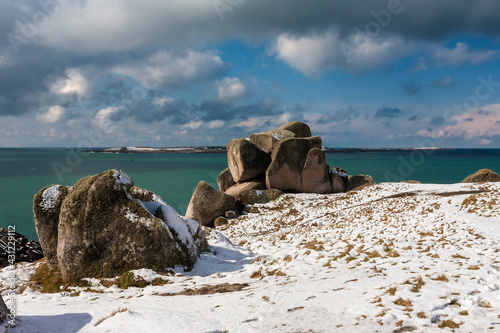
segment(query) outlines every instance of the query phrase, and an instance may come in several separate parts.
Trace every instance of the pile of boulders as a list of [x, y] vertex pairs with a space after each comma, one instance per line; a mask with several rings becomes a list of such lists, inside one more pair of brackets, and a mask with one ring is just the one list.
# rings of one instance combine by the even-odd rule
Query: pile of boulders
[[373, 180], [370, 176], [358, 175], [351, 180], [344, 170], [337, 168], [330, 169], [323, 150], [321, 137], [312, 135], [309, 126], [304, 123], [295, 121], [264, 133], [251, 134], [249, 138], [233, 139], [227, 146], [228, 168], [221, 173], [217, 179], [218, 191], [205, 182], [200, 182], [194, 192], [187, 210], [186, 216], [196, 220], [206, 226], [214, 226], [214, 221], [220, 217], [224, 217], [229, 210], [237, 212], [249, 204], [264, 203], [275, 199], [285, 192], [300, 193], [319, 193], [323, 194], [344, 192], [362, 186], [373, 184]]
[[29, 241], [25, 236], [12, 230], [0, 228], [0, 268], [1, 268], [21, 262], [33, 262], [43, 258], [44, 257], [42, 249], [39, 243], [33, 240]]
[[100, 174], [83, 178], [71, 187], [55, 185], [44, 188], [35, 195], [33, 208], [36, 231], [48, 265], [52, 270], [59, 270], [65, 281], [86, 277], [114, 277], [132, 269], [149, 268], [160, 272], [169, 267], [183, 266], [191, 269], [201, 252], [208, 251], [208, 245], [203, 231], [198, 222], [182, 217], [170, 206], [154, 193], [138, 188], [126, 174], [119, 170], [109, 170]]

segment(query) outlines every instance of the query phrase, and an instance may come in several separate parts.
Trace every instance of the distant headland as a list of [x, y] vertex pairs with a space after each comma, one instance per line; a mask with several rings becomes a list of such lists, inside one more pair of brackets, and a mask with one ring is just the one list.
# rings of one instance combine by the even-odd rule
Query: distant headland
[[[97, 153], [135, 154], [170, 153], [198, 154], [219, 153], [227, 153], [226, 146], [210, 146], [188, 147], [169, 147], [161, 148], [145, 146], [135, 146], [133, 147], [109, 148], [97, 148], [84, 150], [84, 152]], [[326, 153], [348, 153], [371, 152], [407, 151], [420, 150], [456, 150], [453, 148], [439, 148], [435, 147], [413, 148], [333, 148], [323, 147], [322, 150]]]

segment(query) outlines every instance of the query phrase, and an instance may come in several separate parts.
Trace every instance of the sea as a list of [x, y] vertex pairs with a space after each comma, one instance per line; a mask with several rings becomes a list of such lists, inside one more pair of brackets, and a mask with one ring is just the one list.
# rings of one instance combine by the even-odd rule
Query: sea
[[[217, 188], [216, 176], [227, 167], [227, 154], [189, 154], [175, 153], [153, 154], [127, 154], [83, 152], [78, 150], [55, 148], [0, 148], [0, 227], [14, 226], [16, 231], [23, 234], [30, 239], [38, 240], [34, 225], [32, 205], [34, 195], [41, 189], [51, 184], [73, 185], [81, 178], [115, 168], [126, 172], [133, 180], [136, 186], [150, 190], [159, 195], [182, 215], [184, 215], [191, 196], [199, 181], [203, 180]], [[468, 175], [484, 168], [500, 173], [500, 149], [455, 149], [451, 150], [441, 150], [363, 151], [326, 153], [326, 159], [330, 167], [336, 166], [345, 169], [349, 175], [362, 174], [371, 175], [375, 182], [389, 182], [409, 180], [417, 180], [423, 183], [448, 184], [461, 182]]]

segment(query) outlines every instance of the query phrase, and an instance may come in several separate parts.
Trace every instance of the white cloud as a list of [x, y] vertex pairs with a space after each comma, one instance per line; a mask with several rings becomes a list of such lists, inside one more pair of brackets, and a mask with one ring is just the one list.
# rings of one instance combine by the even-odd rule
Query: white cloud
[[492, 140], [489, 138], [499, 135], [500, 131], [500, 104], [494, 104], [478, 109], [471, 110], [451, 118], [456, 123], [453, 125], [449, 125], [433, 130], [422, 130], [417, 132], [417, 136], [433, 138], [462, 138], [467, 141], [478, 141], [481, 145], [489, 144]]
[[38, 113], [35, 118], [39, 121], [46, 123], [55, 123], [59, 121], [64, 117], [66, 109], [61, 106], [51, 106], [46, 113]]
[[[183, 129], [187, 129], [188, 128], [192, 130], [198, 129], [202, 124], [203, 126], [203, 121], [192, 121], [182, 126]], [[186, 131], [184, 134], [187, 133]]]
[[223, 62], [221, 58], [213, 51], [200, 52], [189, 50], [180, 55], [174, 53], [170, 50], [164, 50], [156, 53], [146, 60], [142, 62], [114, 67], [113, 71], [117, 73], [130, 76], [147, 89], [154, 89], [162, 87], [171, 88], [184, 88], [201, 81], [207, 81], [215, 79], [220, 76], [228, 70], [229, 65]]
[[241, 82], [239, 78], [233, 77], [227, 77], [219, 83], [218, 92], [218, 100], [224, 103], [233, 103], [243, 97], [246, 93], [246, 89], [245, 85]]
[[213, 120], [215, 121], [210, 121], [208, 124], [208, 128], [212, 129], [219, 128], [223, 127], [225, 125], [225, 121], [219, 120]]
[[92, 120], [92, 125], [101, 130], [105, 133], [110, 133], [114, 131], [118, 128], [117, 124], [110, 119], [113, 113], [117, 111], [119, 107], [109, 107], [99, 110]]
[[360, 33], [355, 33], [343, 40], [335, 30], [330, 30], [323, 34], [315, 34], [299, 37], [283, 34], [278, 37], [275, 43], [274, 48], [278, 58], [286, 62], [292, 67], [309, 76], [321, 73], [328, 70], [337, 69], [345, 70], [354, 73], [361, 73], [368, 70], [385, 67], [393, 61], [413, 51], [415, 47], [399, 37], [391, 36], [381, 36], [374, 38], [369, 38]]
[[450, 49], [440, 46], [435, 49], [434, 53], [433, 58], [439, 66], [447, 66], [445, 65], [459, 66], [469, 62], [472, 66], [478, 64], [491, 60], [500, 58], [500, 50], [469, 50], [468, 45], [459, 41], [454, 48]]
[[75, 93], [81, 96], [83, 96], [87, 94], [94, 88], [94, 84], [96, 80], [94, 75], [93, 82], [85, 77], [83, 70], [75, 68], [71, 68], [66, 70], [66, 78], [62, 78], [56, 81], [50, 88], [53, 93], [60, 94], [71, 94]]

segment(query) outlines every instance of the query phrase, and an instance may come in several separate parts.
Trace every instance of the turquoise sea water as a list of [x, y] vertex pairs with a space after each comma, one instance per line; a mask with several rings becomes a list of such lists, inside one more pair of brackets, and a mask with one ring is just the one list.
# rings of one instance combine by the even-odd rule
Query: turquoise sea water
[[[29, 239], [37, 239], [33, 221], [32, 206], [33, 196], [42, 188], [51, 184], [72, 185], [80, 178], [114, 168], [122, 169], [132, 178], [137, 186], [150, 190], [158, 194], [181, 214], [184, 214], [193, 191], [200, 180], [204, 180], [215, 187], [218, 174], [227, 167], [226, 154], [120, 154], [86, 153], [56, 149], [4, 149], [0, 150], [0, 227], [16, 225], [16, 231], [26, 235]], [[395, 181], [414, 179], [426, 183], [438, 183], [443, 184], [460, 182], [468, 175], [482, 168], [487, 168], [500, 173], [500, 149], [492, 150], [462, 149], [464, 150], [410, 151], [362, 152], [352, 153], [327, 153], [327, 160], [330, 165], [342, 167], [350, 174], [371, 174], [376, 182]]]

